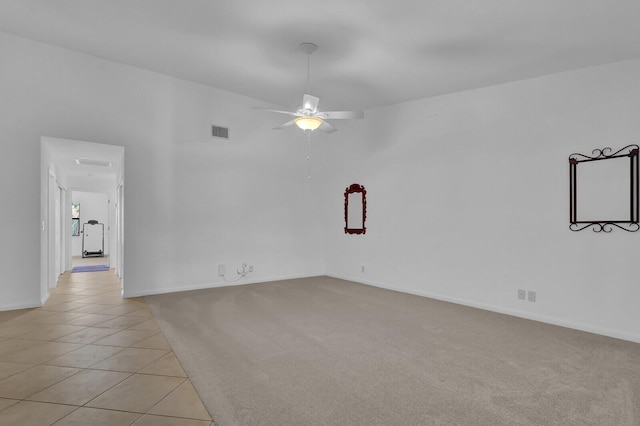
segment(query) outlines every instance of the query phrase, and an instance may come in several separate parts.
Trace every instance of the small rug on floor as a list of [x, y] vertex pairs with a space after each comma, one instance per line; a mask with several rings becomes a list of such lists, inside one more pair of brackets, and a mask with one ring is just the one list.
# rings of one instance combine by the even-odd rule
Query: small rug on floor
[[106, 265], [86, 265], [84, 266], [77, 266], [72, 269], [72, 273], [81, 272], [91, 272], [104, 271], [108, 271], [110, 266]]

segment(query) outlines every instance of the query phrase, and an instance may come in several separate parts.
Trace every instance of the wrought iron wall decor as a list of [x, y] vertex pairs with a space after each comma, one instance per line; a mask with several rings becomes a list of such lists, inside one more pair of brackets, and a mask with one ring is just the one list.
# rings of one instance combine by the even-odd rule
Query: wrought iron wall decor
[[366, 229], [365, 225], [366, 217], [366, 191], [363, 185], [355, 183], [346, 188], [344, 195], [344, 209], [345, 223], [344, 232], [348, 234], [366, 234]]
[[[610, 233], [616, 227], [628, 232], [635, 232], [640, 230], [639, 211], [639, 146], [634, 144], [625, 147], [615, 152], [609, 147], [593, 150], [591, 155], [574, 153], [569, 156], [570, 180], [570, 224], [569, 228], [573, 231], [579, 231], [591, 227], [594, 232], [601, 232]], [[588, 220], [579, 216], [577, 199], [578, 187], [578, 176], [577, 172], [579, 164], [584, 164], [604, 160], [623, 159], [628, 156], [629, 178], [629, 191], [628, 210], [629, 218], [618, 217], [610, 220], [604, 218], [596, 220]], [[627, 164], [625, 161], [620, 164]]]

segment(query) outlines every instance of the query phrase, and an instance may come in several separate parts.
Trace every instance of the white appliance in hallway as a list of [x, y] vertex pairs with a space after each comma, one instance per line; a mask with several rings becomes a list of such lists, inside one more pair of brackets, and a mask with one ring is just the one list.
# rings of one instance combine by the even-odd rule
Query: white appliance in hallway
[[104, 257], [104, 224], [100, 223], [96, 220], [89, 220], [88, 223], [83, 223], [82, 240], [82, 258], [91, 257]]

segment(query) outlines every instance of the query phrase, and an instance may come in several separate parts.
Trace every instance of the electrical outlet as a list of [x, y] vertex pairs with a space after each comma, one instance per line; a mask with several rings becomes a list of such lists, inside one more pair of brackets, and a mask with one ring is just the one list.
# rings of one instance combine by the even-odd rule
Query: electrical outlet
[[536, 302], [536, 292], [534, 291], [528, 291], [528, 301], [531, 302]]
[[218, 276], [224, 276], [225, 274], [225, 266], [226, 265], [222, 264], [218, 266]]
[[251, 264], [248, 268], [248, 272], [253, 272], [254, 270], [254, 266], [252, 265]]
[[523, 289], [518, 289], [518, 296], [517, 296], [519, 300], [525, 300], [525, 290]]
[[361, 267], [361, 272], [364, 273], [365, 271], [365, 267], [363, 264]]

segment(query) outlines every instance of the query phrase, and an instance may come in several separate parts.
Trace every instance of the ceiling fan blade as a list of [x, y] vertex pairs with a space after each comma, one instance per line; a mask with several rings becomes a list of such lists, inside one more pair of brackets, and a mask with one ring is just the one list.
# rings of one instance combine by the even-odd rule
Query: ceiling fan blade
[[355, 110], [353, 111], [327, 111], [321, 113], [323, 118], [330, 119], [364, 119], [364, 111]]
[[318, 127], [318, 130], [324, 131], [326, 133], [332, 133], [338, 130], [326, 121], [322, 121], [324, 122]]
[[317, 110], [319, 102], [319, 98], [308, 94], [304, 94], [303, 98], [303, 102], [302, 109], [310, 111], [315, 113]]
[[290, 115], [295, 116], [300, 116], [301, 114], [297, 112], [294, 111], [278, 110], [265, 107], [254, 106], [253, 109], [265, 110], [268, 111], [273, 112]]
[[283, 128], [291, 126], [294, 124], [295, 124], [295, 119], [293, 119], [279, 126], [273, 128], [274, 130], [278, 130]]

